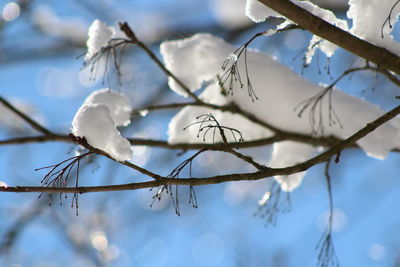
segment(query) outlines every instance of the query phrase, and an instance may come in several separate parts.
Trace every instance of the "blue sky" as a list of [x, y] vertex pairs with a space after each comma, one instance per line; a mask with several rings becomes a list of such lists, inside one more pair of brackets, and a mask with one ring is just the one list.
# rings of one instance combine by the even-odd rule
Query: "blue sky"
[[[316, 266], [317, 251], [315, 247], [323, 232], [323, 216], [328, 210], [328, 199], [322, 165], [309, 170], [302, 186], [291, 194], [291, 211], [278, 215], [277, 225], [265, 227], [265, 219], [256, 216], [257, 201], [268, 187], [268, 181], [203, 186], [196, 188], [199, 206], [196, 210], [187, 203], [188, 188], [180, 188], [182, 215], [177, 217], [168, 198], [149, 208], [154, 193], [147, 190], [115, 193], [96, 193], [79, 196], [79, 217], [70, 206], [71, 195], [60, 207], [57, 200], [48, 208], [46, 195], [39, 200], [37, 194], [0, 193], [0, 235], [4, 234], [23, 215], [39, 206], [43, 211], [24, 227], [9, 257], [1, 256], [6, 266], [15, 263], [24, 266], [96, 266], [96, 259], [103, 258], [109, 266]], [[337, 232], [333, 233], [334, 244], [341, 266], [395, 266], [400, 244], [398, 237], [400, 217], [396, 209], [400, 200], [398, 174], [399, 155], [392, 153], [383, 161], [370, 158], [360, 151], [349, 149], [342, 153], [340, 164], [332, 164], [331, 168], [334, 206], [338, 213]], [[104, 87], [100, 81], [88, 87], [78, 79], [83, 62], [75, 58], [85, 51], [77, 48], [55, 56], [44, 56], [38, 59], [22, 59], [3, 63], [0, 69], [0, 94], [8, 99], [20, 99], [33, 104], [47, 127], [66, 134], [74, 114], [90, 91]], [[0, 180], [11, 185], [39, 185], [44, 172], [34, 172], [35, 168], [53, 164], [69, 157], [72, 147], [68, 144], [47, 143], [26, 145], [2, 146], [0, 152]], [[121, 20], [136, 21], [128, 15], [131, 9], [134, 15], [143, 11], [161, 16], [171, 24], [207, 30], [204, 25], [214, 25], [215, 21], [209, 7], [199, 1], [182, 4], [166, 0], [156, 5], [154, 1], [139, 1], [114, 4], [104, 0], [104, 6], [114, 9], [99, 8], [100, 18], [110, 23]], [[130, 53], [126, 61], [133, 73], [133, 79], [140, 82], [122, 88], [137, 104], [141, 104], [166, 81], [147, 58], [135, 51]], [[292, 60], [307, 44], [308, 35], [300, 31], [275, 36], [255, 42], [254, 46], [276, 55], [281, 62], [300, 72], [302, 63], [301, 56]], [[99, 157], [81, 171], [81, 184], [116, 184], [143, 179], [141, 175]], [[396, 104], [393, 95], [396, 89], [380, 77], [374, 90], [368, 88], [374, 75], [355, 75], [351, 81], [346, 79], [338, 85], [343, 90], [365, 98], [387, 109]], [[136, 149], [137, 161], [153, 171], [166, 175], [178, 164], [191, 155], [193, 151], [177, 157], [178, 151], [168, 151], [161, 149]], [[11, 43], [17, 51], [54, 41], [34, 32], [29, 43], [20, 33], [30, 32], [28, 18], [23, 15], [5, 28], [3, 45], [8, 52]], [[135, 136], [149, 135], [156, 138], [166, 139], [167, 123], [175, 111], [167, 111], [148, 116], [136, 122], [126, 133]], [[211, 153], [195, 162], [194, 170], [197, 176], [218, 172], [221, 167], [238, 171], [244, 166], [226, 156]], [[62, 17], [80, 17], [88, 26], [95, 17], [95, 12], [86, 11], [76, 0], [62, 6], [58, 1], [47, 1], [42, 5], [48, 5]], [[331, 61], [332, 76], [339, 75], [353, 58], [341, 50]], [[316, 60], [303, 73], [311, 81], [329, 82], [331, 78], [323, 72], [319, 75]], [[239, 44], [264, 27], [258, 26], [235, 41]], [[162, 99], [164, 103], [183, 100], [168, 91]], [[270, 152], [269, 148], [261, 148], [255, 153], [258, 158], [267, 157]], [[5, 139], [9, 134], [2, 129], [0, 138]], [[76, 250], [76, 244], [82, 244], [86, 249]], [[325, 60], [321, 53], [320, 64]], [[157, 43], [153, 46], [157, 52]]]

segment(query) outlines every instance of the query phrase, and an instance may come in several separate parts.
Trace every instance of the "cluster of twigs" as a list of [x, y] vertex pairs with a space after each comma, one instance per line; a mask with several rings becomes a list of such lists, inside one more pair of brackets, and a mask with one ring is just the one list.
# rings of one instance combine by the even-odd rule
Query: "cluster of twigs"
[[[92, 57], [88, 59], [84, 63], [84, 67], [90, 67], [90, 74], [89, 80], [95, 81], [98, 74], [102, 72], [102, 84], [110, 84], [111, 82], [110, 72], [115, 71], [117, 79], [119, 84], [122, 84], [120, 79], [122, 75], [121, 68], [122, 61], [126, 50], [127, 44], [126, 40], [119, 38], [110, 40], [107, 46], [103, 47], [96, 53]], [[105, 67], [103, 69], [99, 70], [99, 66]], [[118, 50], [119, 46], [121, 48]]]
[[[227, 144], [227, 140], [224, 132], [225, 130], [230, 131], [236, 143], [238, 141], [243, 141], [243, 137], [240, 131], [231, 127], [226, 126], [222, 126], [215, 118], [212, 114], [203, 114], [195, 118], [197, 121], [186, 126], [183, 130], [187, 129], [194, 126], [199, 125], [197, 137], [200, 137], [201, 132], [203, 135], [203, 141], [206, 141], [206, 137], [209, 131], [212, 130], [213, 138], [213, 143], [215, 140], [216, 133], [220, 134], [225, 144]], [[178, 216], [180, 215], [179, 196], [179, 190], [178, 185], [174, 185], [169, 184], [161, 186], [161, 187], [153, 197], [153, 200], [150, 206], [152, 206], [156, 200], [160, 201], [164, 193], [168, 194], [171, 198], [175, 211]], [[176, 166], [166, 178], [178, 178], [183, 170], [188, 167], [189, 178], [192, 178], [192, 166], [194, 159], [209, 149], [203, 147], [191, 156]], [[194, 208], [198, 208], [197, 198], [194, 186], [190, 185], [189, 188], [189, 202]], [[173, 185], [175, 188], [175, 190], [172, 189]]]
[[252, 40], [251, 40], [234, 51], [234, 53], [229, 55], [223, 63], [222, 66], [223, 73], [220, 79], [220, 85], [222, 86], [228, 83], [228, 89], [227, 94], [233, 95], [234, 90], [234, 86], [237, 82], [242, 90], [244, 86], [240, 73], [239, 59], [243, 53], [244, 55], [244, 64], [246, 80], [246, 84], [249, 96], [253, 102], [258, 99], [257, 95], [256, 95], [254, 90], [249, 76], [249, 72], [247, 60], [247, 50], [248, 46]]
[[202, 139], [205, 143], [207, 136], [209, 132], [212, 133], [212, 140], [214, 144], [215, 142], [216, 133], [220, 134], [222, 130], [222, 133], [225, 129], [226, 130], [231, 133], [231, 135], [234, 140], [234, 142], [243, 142], [244, 140], [242, 133], [238, 130], [234, 128], [226, 126], [220, 125], [213, 115], [211, 113], [207, 114], [204, 114], [200, 115], [195, 118], [197, 121], [183, 128], [183, 130], [187, 130], [188, 128], [193, 126], [198, 125], [197, 139], [198, 138], [202, 135]]
[[276, 225], [279, 213], [290, 212], [291, 208], [291, 204], [290, 193], [282, 191], [279, 182], [274, 181], [270, 184], [270, 188], [267, 191], [263, 197], [259, 202], [258, 209], [254, 216], [259, 216], [266, 220], [265, 225], [267, 226], [271, 224]]
[[[331, 127], [337, 126], [343, 129], [340, 119], [335, 110], [333, 104], [332, 93], [338, 83], [345, 77], [355, 72], [373, 69], [367, 61], [366, 66], [351, 68], [345, 71], [336, 79], [332, 83], [327, 86], [321, 91], [315, 95], [311, 97], [300, 102], [294, 109], [299, 117], [302, 117], [304, 113], [308, 110], [309, 119], [309, 123], [312, 131], [312, 135], [323, 135], [326, 126], [325, 124], [324, 117], [327, 112], [328, 116], [328, 126]], [[325, 113], [324, 104], [324, 99], [326, 99], [327, 109]]]
[[[56, 164], [35, 169], [35, 171], [44, 170], [49, 170], [42, 180], [41, 183], [43, 186], [50, 187], [64, 188], [68, 186], [71, 181], [71, 176], [75, 167], [75, 188], [78, 188], [79, 182], [80, 161], [84, 158], [88, 156], [93, 154], [93, 152], [87, 152], [82, 154], [81, 154], [62, 161]], [[75, 207], [76, 211], [76, 215], [78, 215], [78, 193], [73, 193], [73, 197], [71, 203], [71, 207]], [[59, 202], [62, 206], [63, 194], [66, 199], [68, 194], [60, 192], [59, 195]], [[52, 205], [53, 193], [49, 193], [49, 205]], [[43, 195], [43, 191], [39, 196], [39, 198]]]
[[328, 121], [330, 127], [337, 125], [342, 129], [342, 125], [339, 117], [335, 111], [333, 106], [332, 97], [332, 93], [333, 85], [330, 85], [320, 92], [313, 96], [307, 99], [300, 102], [294, 109], [294, 110], [299, 112], [297, 114], [300, 118], [306, 110], [309, 109], [309, 123], [312, 131], [310, 132], [314, 135], [323, 135], [325, 127], [324, 120], [323, 118], [325, 114], [324, 109], [324, 105], [323, 101], [325, 97], [327, 97]]
[[331, 178], [329, 171], [330, 165], [330, 159], [326, 163], [324, 172], [326, 180], [329, 203], [329, 212], [326, 230], [317, 244], [316, 249], [319, 250], [318, 257], [318, 265], [322, 267], [335, 266], [339, 266], [338, 258], [335, 251], [332, 237], [332, 233], [334, 220], [333, 197], [332, 191]]
[[[150, 206], [152, 206], [156, 200], [161, 201], [162, 197], [163, 197], [164, 193], [169, 195], [174, 208], [176, 214], [180, 217], [181, 211], [180, 213], [179, 192], [179, 185], [174, 185], [169, 184], [167, 185], [163, 185], [158, 189], [157, 193], [153, 196], [153, 200]], [[208, 149], [201, 149], [194, 154], [190, 157], [182, 162], [176, 167], [175, 167], [167, 177], [168, 178], [179, 178], [181, 172], [188, 166], [189, 172], [189, 177], [192, 177], [192, 166], [194, 159], [207, 150]], [[189, 204], [191, 204], [193, 208], [198, 208], [197, 198], [194, 186], [189, 185]], [[173, 190], [173, 186], [174, 188], [176, 190]]]
[[[249, 45], [256, 39], [261, 36], [268, 36], [277, 33], [300, 28], [294, 24], [290, 24], [285, 27], [276, 29], [272, 29], [254, 34], [249, 40], [239, 47], [232, 53], [227, 56], [222, 65], [222, 69], [223, 73], [219, 78], [219, 82], [220, 86], [225, 86], [227, 83], [227, 94], [233, 95], [234, 93], [235, 84], [239, 85], [240, 89], [242, 89], [246, 86], [248, 93], [248, 95], [253, 102], [259, 99], [257, 96], [251, 81], [250, 74], [247, 57], [247, 53]], [[241, 59], [243, 55], [243, 64], [245, 78], [245, 82], [241, 76], [242, 69]]]

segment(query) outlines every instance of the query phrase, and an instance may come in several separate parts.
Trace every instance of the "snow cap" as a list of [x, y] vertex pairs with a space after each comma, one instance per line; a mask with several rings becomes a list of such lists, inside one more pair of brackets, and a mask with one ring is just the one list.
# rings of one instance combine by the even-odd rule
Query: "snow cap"
[[87, 52], [85, 56], [85, 60], [87, 61], [93, 58], [94, 55], [100, 51], [103, 47], [107, 46], [108, 42], [113, 38], [116, 32], [116, 30], [112, 27], [107, 26], [106, 24], [101, 21], [97, 19], [93, 21], [93, 22], [89, 28], [88, 33], [88, 39], [86, 43], [87, 45]]

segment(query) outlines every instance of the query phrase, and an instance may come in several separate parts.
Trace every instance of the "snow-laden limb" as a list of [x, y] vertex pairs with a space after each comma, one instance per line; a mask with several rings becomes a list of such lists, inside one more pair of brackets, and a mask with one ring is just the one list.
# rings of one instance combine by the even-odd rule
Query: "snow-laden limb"
[[[344, 20], [338, 19], [332, 11], [324, 9], [308, 1], [292, 1], [292, 2], [316, 16], [320, 17], [331, 24], [336, 26], [344, 30], [348, 31], [348, 23]], [[246, 15], [250, 18], [255, 22], [262, 22], [268, 17], [274, 16], [275, 17], [283, 17], [277, 13], [273, 11], [257, 0], [247, 0], [246, 11]], [[309, 44], [308, 50], [305, 54], [305, 63], [309, 65], [315, 52], [318, 47], [329, 59], [333, 55], [337, 48], [337, 46], [328, 41], [322, 39], [318, 36], [314, 35]]]
[[118, 161], [123, 161], [130, 160], [132, 155], [131, 147], [129, 141], [121, 136], [120, 132], [117, 130], [109, 109], [105, 104], [88, 104], [82, 106], [78, 111], [75, 116], [72, 123], [72, 132], [75, 136], [84, 137], [89, 145], [102, 150], [109, 154], [113, 158]]
[[349, 3], [350, 7], [347, 13], [348, 17], [353, 20], [353, 25], [351, 29], [351, 33], [371, 43], [384, 48], [398, 55], [400, 54], [400, 44], [393, 39], [392, 33], [395, 23], [397, 22], [400, 11], [400, 4], [395, 5], [397, 1], [393, 0], [382, 0], [378, 1], [374, 0], [350, 0]]
[[[276, 143], [273, 146], [273, 150], [271, 159], [268, 165], [274, 168], [282, 168], [294, 165], [305, 161], [311, 158], [315, 152], [316, 148], [310, 145], [297, 142], [289, 141], [282, 142]], [[307, 171], [303, 171], [298, 173], [286, 176], [275, 176], [276, 181], [281, 184], [281, 189], [286, 192], [290, 192], [297, 188], [301, 183]]]
[[85, 61], [89, 61], [91, 59], [99, 52], [100, 52], [103, 47], [107, 46], [109, 41], [115, 36], [116, 32], [116, 30], [112, 27], [107, 26], [106, 24], [101, 21], [97, 19], [93, 21], [93, 22], [89, 28], [88, 33], [87, 48], [87, 52], [85, 56]]
[[130, 122], [130, 114], [132, 110], [130, 102], [128, 98], [122, 94], [111, 90], [107, 88], [103, 88], [105, 89], [100, 89], [95, 91], [88, 96], [84, 101], [83, 105], [96, 104], [102, 104], [107, 106], [110, 111], [111, 116], [117, 127], [120, 126], [127, 126]]
[[[370, 122], [382, 115], [384, 111], [375, 105], [335, 89], [323, 97], [320, 104], [321, 110], [307, 110], [300, 118], [294, 108], [305, 99], [309, 99], [321, 92], [325, 88], [309, 82], [286, 67], [267, 54], [252, 50], [248, 50], [247, 59], [249, 77], [259, 100], [254, 102], [248, 97], [247, 90], [243, 90], [237, 84], [233, 84], [233, 95], [223, 95], [219, 86], [210, 87], [204, 92], [215, 90], [222, 97], [226, 98], [225, 102], [221, 101], [221, 103], [233, 102], [243, 110], [255, 115], [260, 119], [283, 131], [294, 132], [309, 135], [313, 134], [313, 130], [310, 124], [310, 118], [315, 118], [323, 129], [319, 134], [325, 136], [333, 136], [343, 139], [347, 138]], [[221, 67], [226, 58], [235, 51], [235, 47], [210, 34], [197, 34], [189, 38], [177, 41], [164, 42], [161, 46], [161, 50], [165, 63], [178, 78], [188, 83], [192, 91], [199, 89], [203, 83], [222, 75]], [[383, 159], [391, 149], [400, 148], [400, 122], [397, 118], [390, 121], [357, 142], [357, 143], [368, 155]], [[171, 142], [179, 142], [179, 137], [171, 137], [175, 131], [181, 132], [184, 122], [192, 123], [198, 115], [192, 107], [183, 110], [172, 120], [169, 130]], [[249, 136], [261, 136], [260, 128], [256, 128], [255, 124], [247, 130], [241, 129], [241, 125], [236, 129], [242, 132], [244, 139], [249, 141]], [[239, 58], [237, 63], [238, 71], [243, 77], [246, 73], [243, 59]], [[184, 140], [194, 143], [198, 143], [197, 134], [192, 133]], [[171, 89], [183, 95], [182, 89], [170, 80]], [[202, 109], [200, 113], [214, 113], [212, 109]]]

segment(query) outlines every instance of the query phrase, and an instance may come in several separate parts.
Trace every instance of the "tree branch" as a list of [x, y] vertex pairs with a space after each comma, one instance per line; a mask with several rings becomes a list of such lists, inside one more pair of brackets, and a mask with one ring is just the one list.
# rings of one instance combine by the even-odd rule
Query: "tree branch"
[[341, 29], [314, 15], [298, 6], [294, 3], [288, 0], [258, 0], [262, 3], [296, 23], [303, 28], [322, 38], [331, 42], [371, 62], [375, 63], [378, 67], [392, 71], [400, 75], [400, 57], [381, 47], [376, 46], [353, 35], [348, 32]]
[[183, 83], [183, 82], [167, 69], [164, 65], [152, 51], [142, 42], [137, 38], [133, 31], [128, 24], [129, 23], [123, 22], [125, 23], [119, 23], [120, 28], [130, 40], [130, 44], [131, 43], [135, 44], [145, 51], [148, 55], [156, 64], [167, 76], [172, 78], [179, 86], [181, 86], [184, 91], [197, 102], [203, 102], [198, 98], [199, 97], [192, 92], [191, 92], [190, 88]]
[[9, 102], [7, 100], [0, 96], [0, 102], [6, 107], [17, 115], [26, 122], [34, 129], [40, 132], [49, 136], [51, 136], [56, 135], [50, 131], [31, 118], [15, 107]]
[[399, 105], [367, 125], [345, 140], [339, 143], [333, 147], [317, 156], [310, 159], [304, 162], [293, 166], [282, 168], [268, 168], [252, 173], [219, 175], [210, 177], [200, 178], [172, 178], [162, 177], [153, 181], [116, 185], [112, 185], [85, 187], [67, 187], [63, 188], [49, 187], [14, 186], [6, 186], [0, 187], [0, 191], [5, 192], [38, 192], [61, 193], [81, 193], [114, 191], [131, 190], [156, 187], [164, 185], [189, 185], [193, 186], [215, 184], [232, 181], [251, 180], [257, 180], [278, 175], [288, 175], [307, 170], [311, 167], [318, 164], [329, 160], [332, 156], [337, 155], [344, 149], [352, 145], [356, 142], [370, 133], [383, 124], [397, 116], [400, 112], [400, 105]]

